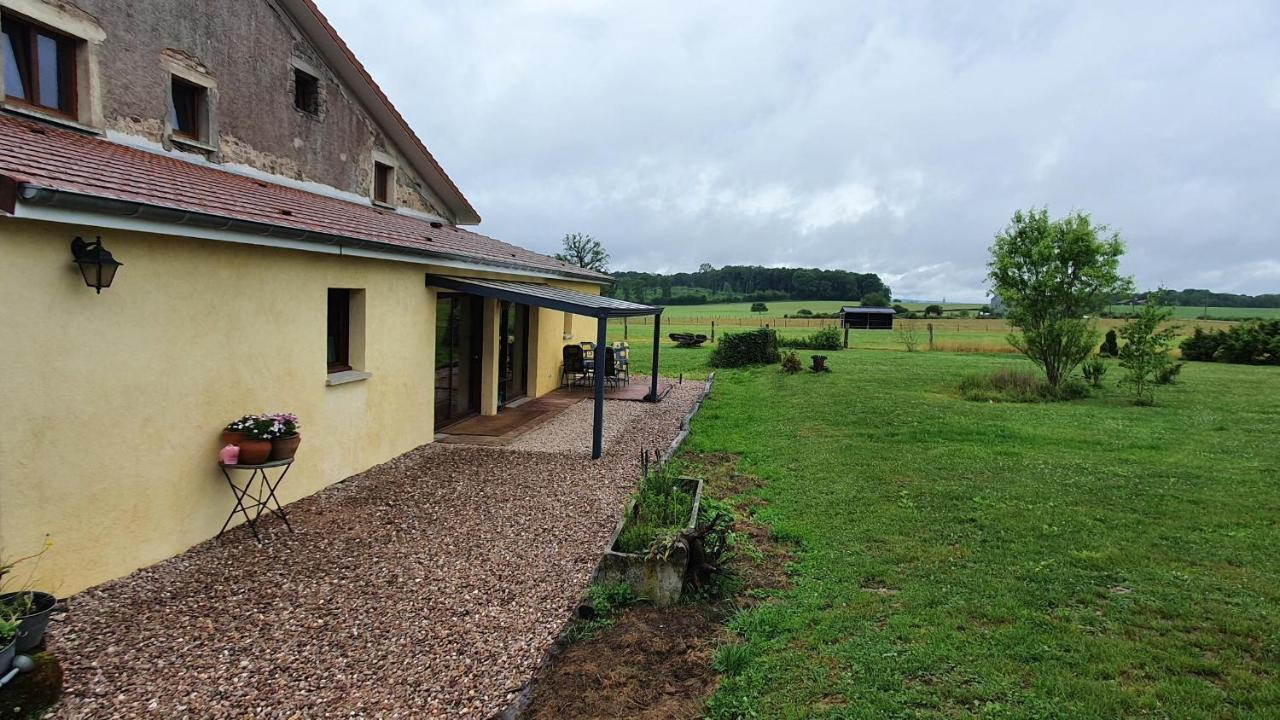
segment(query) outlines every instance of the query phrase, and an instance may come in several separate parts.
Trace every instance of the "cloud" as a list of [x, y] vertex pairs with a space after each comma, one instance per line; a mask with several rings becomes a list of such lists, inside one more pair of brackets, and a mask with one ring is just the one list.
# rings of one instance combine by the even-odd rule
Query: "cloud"
[[1131, 248], [1125, 267], [1143, 284], [1193, 285], [1207, 270], [1222, 268], [1214, 289], [1256, 292], [1280, 290], [1271, 271], [1280, 220], [1280, 51], [1280, 7], [1271, 2], [991, 3], [941, 6], [921, 0], [866, 2], [760, 0], [626, 3], [580, 0], [390, 0], [372, 5], [321, 0], [321, 6], [484, 217], [484, 232], [548, 252], [566, 232], [587, 231], [606, 242], [617, 268], [694, 269], [700, 262], [808, 265], [883, 273], [901, 295], [981, 300], [987, 246], [1016, 208], [1048, 204], [1056, 214], [1082, 208], [1121, 232]]

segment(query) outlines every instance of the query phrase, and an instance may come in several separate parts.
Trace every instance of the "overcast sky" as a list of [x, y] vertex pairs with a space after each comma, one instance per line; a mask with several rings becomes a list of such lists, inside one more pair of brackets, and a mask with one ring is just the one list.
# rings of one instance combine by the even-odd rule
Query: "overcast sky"
[[812, 266], [878, 272], [901, 298], [979, 300], [985, 295], [984, 265], [992, 236], [1018, 207], [1047, 204], [1055, 215], [1079, 208], [1119, 230], [1130, 246], [1124, 267], [1142, 284], [1255, 293], [1280, 289], [1280, 2], [951, 2], [784, 0], [388, 0], [378, 3], [322, 0], [318, 3], [484, 218], [479, 231], [547, 253], [569, 232], [588, 232], [605, 243], [616, 269], [691, 271], [701, 263]]

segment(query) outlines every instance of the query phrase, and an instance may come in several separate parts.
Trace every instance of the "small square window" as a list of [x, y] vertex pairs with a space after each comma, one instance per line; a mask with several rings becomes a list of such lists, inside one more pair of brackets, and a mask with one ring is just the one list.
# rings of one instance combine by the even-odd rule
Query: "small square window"
[[32, 24], [5, 17], [0, 21], [3, 37], [3, 61], [5, 68], [5, 94], [9, 98], [23, 103], [70, 116], [76, 113], [75, 83], [75, 64], [76, 40]]
[[393, 166], [375, 161], [374, 166], [373, 189], [373, 200], [378, 203], [385, 204], [391, 204], [395, 178]]
[[169, 120], [174, 134], [191, 140], [204, 141], [205, 118], [207, 107], [207, 89], [203, 87], [174, 76], [171, 80], [171, 95], [169, 113]]
[[314, 115], [318, 115], [320, 106], [320, 88], [319, 79], [302, 70], [294, 68], [294, 100], [295, 108], [304, 112]]

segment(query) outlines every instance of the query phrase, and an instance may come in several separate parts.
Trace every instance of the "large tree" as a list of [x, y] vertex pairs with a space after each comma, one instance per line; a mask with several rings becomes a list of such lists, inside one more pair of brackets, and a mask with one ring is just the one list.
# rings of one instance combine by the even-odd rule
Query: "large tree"
[[1008, 321], [1019, 330], [1008, 337], [1012, 345], [1043, 369], [1049, 386], [1056, 390], [1097, 345], [1097, 334], [1090, 316], [1106, 308], [1114, 296], [1132, 292], [1132, 280], [1119, 273], [1119, 261], [1126, 248], [1119, 236], [1103, 225], [1095, 225], [1087, 214], [1078, 211], [1056, 221], [1050, 218], [1047, 208], [1016, 212], [1010, 224], [995, 237], [988, 268], [992, 291], [1005, 302]]
[[554, 254], [556, 259], [579, 267], [604, 273], [608, 271], [609, 256], [601, 243], [588, 234], [581, 233], [565, 234], [563, 241], [563, 252]]

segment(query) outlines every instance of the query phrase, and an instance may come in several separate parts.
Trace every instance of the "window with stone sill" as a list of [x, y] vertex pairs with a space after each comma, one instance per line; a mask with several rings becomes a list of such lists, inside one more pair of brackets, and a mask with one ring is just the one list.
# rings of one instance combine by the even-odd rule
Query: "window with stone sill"
[[42, 26], [5, 15], [0, 21], [3, 39], [2, 49], [5, 69], [5, 94], [7, 100], [74, 119], [77, 112], [76, 79], [76, 54], [81, 41]]
[[205, 142], [207, 137], [208, 89], [172, 75], [169, 114], [169, 122], [174, 136], [197, 142]]

